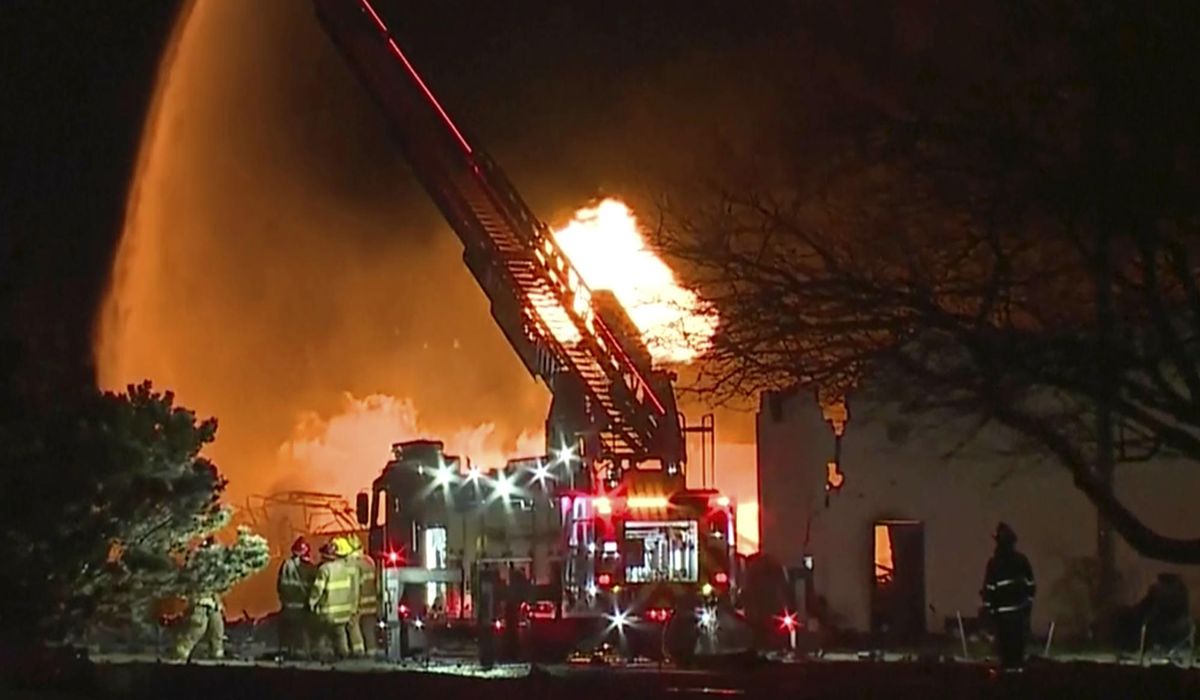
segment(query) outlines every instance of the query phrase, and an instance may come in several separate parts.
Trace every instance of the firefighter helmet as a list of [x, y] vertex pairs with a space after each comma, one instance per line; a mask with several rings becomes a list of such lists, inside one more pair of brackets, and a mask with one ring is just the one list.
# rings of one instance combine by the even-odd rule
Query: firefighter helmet
[[334, 550], [334, 554], [339, 557], [345, 557], [353, 554], [354, 550], [347, 538], [343, 536], [333, 538], [332, 543]]
[[291, 547], [291, 553], [303, 558], [309, 556], [311, 552], [311, 549], [309, 544], [305, 537], [299, 536], [293, 543]]
[[348, 536], [346, 539], [351, 549], [351, 553], [358, 553], [363, 551], [363, 545], [358, 536]]
[[1017, 537], [1015, 532], [1012, 527], [1001, 520], [997, 526], [993, 537], [998, 542], [996, 543], [1011, 545], [1016, 543]]
[[322, 545], [319, 551], [323, 559], [333, 559], [337, 557], [336, 550], [336, 546], [333, 540], [331, 540]]

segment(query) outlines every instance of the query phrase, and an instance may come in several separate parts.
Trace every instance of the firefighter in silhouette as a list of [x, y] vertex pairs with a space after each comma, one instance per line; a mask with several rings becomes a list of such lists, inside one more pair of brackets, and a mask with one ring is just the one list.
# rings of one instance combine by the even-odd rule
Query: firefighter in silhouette
[[1027, 557], [1016, 550], [1017, 537], [1013, 529], [1002, 521], [997, 527], [994, 535], [995, 552], [987, 564], [981, 596], [995, 633], [996, 649], [1002, 669], [1019, 669], [1023, 664], [1036, 586], [1032, 569]]
[[338, 659], [346, 658], [350, 654], [346, 625], [352, 620], [357, 604], [357, 592], [354, 587], [354, 574], [344, 560], [338, 556], [336, 546], [332, 541], [320, 549], [322, 562], [318, 568], [308, 599], [309, 609], [315, 614], [317, 631], [316, 637], [318, 654], [325, 659], [332, 657]]
[[517, 568], [510, 562], [508, 566], [506, 584], [503, 588], [504, 624], [502, 657], [507, 661], [517, 661], [520, 657], [520, 638], [521, 608], [528, 591], [528, 580], [521, 569]]
[[291, 555], [280, 567], [277, 579], [277, 591], [281, 606], [279, 621], [279, 644], [281, 653], [290, 658], [306, 658], [310, 652], [310, 637], [313, 625], [308, 607], [309, 592], [316, 574], [316, 567], [312, 561], [310, 545], [303, 536], [296, 538], [291, 548]]
[[475, 608], [477, 624], [479, 660], [482, 668], [488, 669], [494, 666], [496, 654], [496, 642], [493, 624], [496, 618], [500, 592], [499, 574], [487, 564], [478, 573], [478, 591], [475, 602]]
[[695, 662], [701, 634], [701, 623], [700, 609], [704, 602], [696, 592], [689, 588], [678, 599], [673, 613], [664, 628], [662, 644], [664, 655], [681, 668], [690, 668]]

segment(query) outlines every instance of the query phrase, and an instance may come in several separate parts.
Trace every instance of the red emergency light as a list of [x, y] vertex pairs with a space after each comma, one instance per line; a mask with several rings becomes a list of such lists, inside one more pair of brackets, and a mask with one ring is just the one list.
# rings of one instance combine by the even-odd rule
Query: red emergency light
[[727, 585], [729, 582], [729, 575], [725, 572], [717, 572], [713, 578], [715, 584], [720, 585]]
[[655, 622], [666, 622], [671, 616], [672, 612], [670, 609], [662, 608], [651, 608], [646, 611], [645, 615], [646, 619]]
[[602, 573], [597, 576], [597, 581], [598, 585], [603, 586], [609, 586], [612, 582], [612, 578], [610, 574], [606, 573]]

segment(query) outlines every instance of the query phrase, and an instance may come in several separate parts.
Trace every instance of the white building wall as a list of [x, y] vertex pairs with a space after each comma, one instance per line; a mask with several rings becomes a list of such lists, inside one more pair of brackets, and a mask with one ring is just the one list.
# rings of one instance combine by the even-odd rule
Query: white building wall
[[[1029, 556], [1040, 585], [1033, 623], [1040, 630], [1065, 612], [1050, 600], [1050, 588], [1062, 575], [1065, 560], [1095, 553], [1096, 512], [1074, 486], [1064, 468], [1025, 456], [1003, 457], [995, 452], [1011, 440], [1002, 428], [984, 430], [971, 445], [944, 458], [962, 437], [962, 426], [902, 432], [905, 418], [850, 404], [851, 418], [841, 447], [845, 485], [825, 503], [825, 465], [833, 453], [833, 435], [810, 395], [796, 395], [780, 401], [775, 413], [765, 397], [758, 415], [757, 431], [762, 550], [788, 565], [798, 565], [804, 553], [815, 556], [817, 589], [848, 627], [865, 631], [869, 627], [870, 593], [873, 577], [873, 524], [880, 519], [898, 518], [919, 520], [925, 523], [925, 576], [928, 630], [941, 630], [944, 616], [975, 614], [984, 567], [992, 548], [991, 534], [998, 520], [1009, 522], [1019, 535], [1018, 547]], [[1123, 467], [1116, 477], [1120, 494], [1148, 524], [1169, 534], [1196, 537], [1200, 532], [1200, 465], [1158, 463]], [[1192, 588], [1193, 610], [1200, 606], [1200, 568], [1174, 567], [1143, 559], [1119, 542], [1118, 559], [1131, 600], [1140, 596], [1159, 571], [1182, 572]]]

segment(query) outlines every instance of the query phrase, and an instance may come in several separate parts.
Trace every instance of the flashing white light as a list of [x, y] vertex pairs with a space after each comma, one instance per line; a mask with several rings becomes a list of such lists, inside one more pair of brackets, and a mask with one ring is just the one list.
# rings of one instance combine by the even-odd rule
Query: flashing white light
[[727, 508], [730, 506], [731, 502], [730, 498], [727, 496], [721, 496], [716, 499], [717, 505], [722, 508]]
[[608, 515], [612, 513], [612, 501], [607, 497], [602, 496], [594, 499], [593, 504], [596, 513], [603, 515]]
[[435, 484], [441, 486], [449, 484], [453, 478], [453, 470], [447, 465], [441, 464], [436, 468], [435, 479]]
[[533, 476], [534, 480], [544, 485], [548, 478], [552, 478], [551, 469], [547, 466], [539, 461], [533, 471]]
[[593, 597], [597, 595], [599, 588], [594, 584], [590, 584], [586, 587], [586, 591], [589, 596]]
[[565, 444], [557, 450], [557, 458], [559, 462], [569, 465], [576, 457], [574, 450], [574, 448]]
[[481, 473], [480, 469], [476, 466], [472, 465], [468, 470], [467, 479], [472, 482], [477, 481], [481, 477]]
[[707, 609], [702, 609], [700, 616], [700, 625], [707, 627], [712, 625], [714, 621], [714, 616], [711, 610]]
[[607, 554], [613, 554], [617, 553], [618, 549], [617, 542], [613, 541], [605, 541], [603, 544], [603, 552]]
[[614, 613], [606, 616], [610, 623], [610, 626], [616, 628], [620, 633], [626, 626], [630, 624], [628, 613], [619, 609], [614, 609]]
[[496, 492], [499, 497], [506, 499], [510, 498], [515, 493], [515, 484], [513, 478], [508, 475], [500, 474], [496, 480], [495, 485]]
[[423, 629], [425, 625], [424, 621], [420, 618], [416, 618], [413, 623], [415, 628], [419, 629]]

